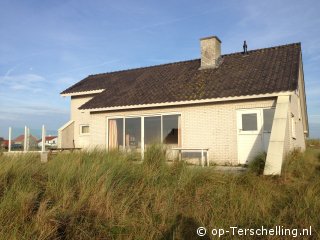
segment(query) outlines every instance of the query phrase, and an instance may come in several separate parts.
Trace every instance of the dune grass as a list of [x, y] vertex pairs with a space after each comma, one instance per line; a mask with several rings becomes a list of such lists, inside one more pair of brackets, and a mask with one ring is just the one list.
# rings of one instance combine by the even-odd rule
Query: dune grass
[[[144, 164], [138, 164], [131, 161], [131, 156], [116, 152], [96, 151], [55, 155], [47, 164], [41, 164], [38, 155], [27, 154], [14, 157], [0, 156], [0, 239], [197, 239], [196, 230], [200, 225], [209, 228], [227, 228], [234, 226], [246, 228], [273, 227], [278, 225], [290, 228], [305, 228], [312, 226], [312, 239], [319, 239], [320, 214], [320, 151], [316, 149], [309, 149], [303, 154], [295, 151], [287, 158], [282, 177], [269, 177], [258, 175], [253, 171], [241, 174], [220, 173], [209, 168], [190, 168], [181, 163], [165, 164], [165, 157], [161, 148], [154, 147], [146, 153]], [[222, 239], [237, 239], [227, 235]], [[256, 235], [244, 239], [258, 239]], [[287, 239], [284, 237], [273, 237], [272, 239]]]

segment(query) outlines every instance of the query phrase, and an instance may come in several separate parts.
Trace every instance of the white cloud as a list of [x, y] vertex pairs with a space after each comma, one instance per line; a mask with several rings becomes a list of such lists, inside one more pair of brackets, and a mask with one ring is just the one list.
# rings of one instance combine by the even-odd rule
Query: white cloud
[[37, 116], [48, 115], [54, 115], [67, 114], [69, 113], [68, 109], [49, 106], [47, 106], [30, 104], [30, 105], [25, 104], [21, 104], [17, 106], [12, 105], [9, 109], [9, 106], [5, 106], [5, 107], [0, 109], [0, 115], [4, 118], [3, 116], [7, 116], [6, 119], [10, 118], [17, 115], [24, 114], [28, 114]]
[[7, 74], [4, 76], [0, 76], [0, 83], [3, 87], [2, 88], [4, 89], [18, 91], [30, 91], [34, 93], [41, 92], [46, 82], [45, 78], [39, 75], [35, 74], [28, 74], [14, 75], [10, 76]]

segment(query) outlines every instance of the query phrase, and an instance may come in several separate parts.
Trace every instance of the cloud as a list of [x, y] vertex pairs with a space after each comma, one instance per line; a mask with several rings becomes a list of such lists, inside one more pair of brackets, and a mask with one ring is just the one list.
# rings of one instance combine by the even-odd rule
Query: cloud
[[16, 91], [23, 91], [21, 90], [30, 91], [36, 93], [42, 91], [43, 87], [43, 86], [46, 82], [45, 78], [39, 75], [35, 74], [27, 74], [15, 75], [9, 76], [8, 74], [9, 70], [5, 76], [0, 76], [0, 84], [2, 85], [2, 89], [6, 89], [8, 90], [10, 89]]
[[2, 119], [8, 119], [13, 117], [11, 116], [16, 116], [21, 114], [25, 114], [37, 116], [54, 115], [69, 114], [69, 110], [64, 108], [60, 108], [56, 107], [39, 105], [31, 104], [20, 104], [17, 106], [12, 105], [9, 109], [9, 105], [4, 107], [0, 109], [0, 115]]

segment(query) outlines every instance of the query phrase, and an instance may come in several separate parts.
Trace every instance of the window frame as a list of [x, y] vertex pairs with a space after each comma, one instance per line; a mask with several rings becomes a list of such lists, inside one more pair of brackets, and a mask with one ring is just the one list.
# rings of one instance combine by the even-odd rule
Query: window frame
[[[182, 130], [183, 114], [180, 112], [166, 112], [164, 113], [153, 113], [137, 114], [123, 115], [107, 116], [106, 119], [106, 149], [109, 150], [109, 120], [116, 119], [122, 119], [123, 121], [123, 142], [125, 139], [125, 134], [126, 128], [125, 124], [127, 118], [141, 118], [141, 154], [143, 154], [145, 150], [145, 144], [144, 139], [145, 141], [144, 131], [145, 117], [161, 117], [161, 144], [163, 141], [163, 116], [172, 115], [180, 115], [181, 127]], [[183, 132], [181, 129], [181, 134], [180, 145], [183, 146]], [[125, 144], [123, 144], [123, 150], [125, 151], [126, 149]]]
[[[80, 124], [79, 126], [79, 130], [80, 136], [83, 136], [90, 135], [90, 124]], [[81, 130], [84, 130], [82, 128], [84, 127], [88, 127], [89, 128], [89, 132], [87, 133], [85, 133]]]

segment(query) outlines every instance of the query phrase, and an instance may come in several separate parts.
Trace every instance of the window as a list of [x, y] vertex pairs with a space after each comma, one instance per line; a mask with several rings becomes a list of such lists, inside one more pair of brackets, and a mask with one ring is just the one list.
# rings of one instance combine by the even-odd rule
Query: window
[[123, 148], [123, 118], [119, 118], [117, 119], [109, 119], [108, 126], [108, 137], [109, 149], [115, 149], [119, 150]]
[[168, 144], [182, 145], [181, 144], [181, 136], [180, 115], [167, 115], [163, 116], [163, 143]]
[[[113, 118], [108, 120], [108, 148], [113, 149], [142, 150], [140, 149], [151, 144], [164, 142], [162, 143], [166, 144], [175, 145], [181, 146], [181, 115], [164, 115], [162, 116], [155, 116], [135, 117]], [[144, 125], [143, 136], [141, 134], [141, 130]], [[142, 144], [143, 141], [144, 147]]]
[[263, 109], [263, 128], [264, 132], [269, 132], [270, 134], [272, 127], [275, 111], [275, 109]]
[[141, 146], [141, 118], [139, 117], [135, 118], [126, 118], [125, 121], [125, 145], [126, 149], [139, 149]]
[[242, 131], [256, 131], [258, 129], [257, 122], [257, 114], [255, 113], [252, 113], [248, 114], [242, 114]]
[[89, 125], [81, 125], [80, 128], [80, 134], [86, 135], [84, 134], [89, 134]]
[[161, 143], [161, 116], [156, 116], [154, 117], [145, 117], [144, 120], [144, 141], [145, 145], [155, 144], [157, 143]]

